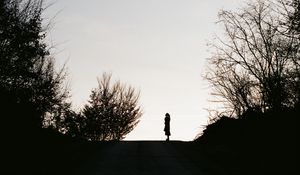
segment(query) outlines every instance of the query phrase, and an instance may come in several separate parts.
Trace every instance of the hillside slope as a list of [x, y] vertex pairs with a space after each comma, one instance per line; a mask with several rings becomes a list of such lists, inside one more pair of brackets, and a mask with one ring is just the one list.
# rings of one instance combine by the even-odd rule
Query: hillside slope
[[198, 138], [195, 142], [203, 147], [209, 158], [218, 165], [215, 165], [223, 170], [223, 174], [294, 174], [299, 171], [297, 169], [299, 142], [299, 131], [298, 127], [299, 121], [299, 110], [289, 110], [278, 113], [259, 114], [257, 113], [249, 113], [242, 117], [242, 119], [236, 119], [225, 117], [223, 117], [214, 123], [207, 126], [202, 136]]

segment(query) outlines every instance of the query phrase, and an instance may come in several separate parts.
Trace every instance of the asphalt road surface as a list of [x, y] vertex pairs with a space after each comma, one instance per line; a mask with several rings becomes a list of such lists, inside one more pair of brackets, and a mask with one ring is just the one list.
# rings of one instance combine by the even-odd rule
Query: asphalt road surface
[[99, 150], [97, 146], [93, 148], [88, 159], [84, 161], [77, 167], [76, 174], [106, 175], [115, 175], [119, 174], [130, 175], [170, 175], [188, 175], [193, 174], [204, 175], [209, 174], [206, 165], [207, 163], [204, 157], [199, 157], [201, 149], [198, 148], [193, 144], [189, 142], [172, 141], [168, 142], [162, 141], [122, 141], [113, 143], [99, 144]]

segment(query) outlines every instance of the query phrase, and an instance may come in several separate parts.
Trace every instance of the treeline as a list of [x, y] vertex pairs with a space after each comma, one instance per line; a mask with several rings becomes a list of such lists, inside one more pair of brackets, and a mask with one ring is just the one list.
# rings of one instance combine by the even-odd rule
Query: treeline
[[104, 74], [98, 81], [98, 87], [92, 90], [89, 102], [78, 112], [73, 111], [69, 99], [70, 95], [69, 90], [64, 84], [67, 74], [64, 67], [57, 72], [55, 68], [55, 59], [51, 54], [50, 46], [46, 43], [47, 29], [43, 27], [43, 23], [42, 14], [44, 10], [44, 4], [43, 0], [2, 0], [0, 3], [0, 96], [1, 116], [4, 134], [8, 138], [18, 138], [37, 134], [41, 128], [50, 128], [61, 133], [90, 140], [120, 140], [134, 128], [138, 122], [142, 114], [141, 109], [138, 104], [139, 95], [134, 88], [118, 82], [111, 82], [111, 75]]

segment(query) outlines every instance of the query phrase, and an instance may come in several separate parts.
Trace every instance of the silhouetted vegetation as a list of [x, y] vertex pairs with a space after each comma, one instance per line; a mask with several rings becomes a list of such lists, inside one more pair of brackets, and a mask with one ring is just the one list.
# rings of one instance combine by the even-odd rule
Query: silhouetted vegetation
[[66, 75], [65, 68], [55, 71], [54, 64], [54, 59], [50, 53], [50, 49], [47, 45], [45, 40], [47, 28], [43, 28], [41, 15], [44, 9], [43, 0], [22, 0], [18, 1], [8, 0], [0, 1], [0, 89], [2, 114], [7, 132], [6, 134], [11, 138], [12, 134], [28, 134], [23, 131], [35, 131], [30, 134], [38, 134], [41, 128], [50, 128], [73, 137], [82, 137], [92, 140], [120, 140], [135, 127], [141, 114], [141, 109], [137, 106], [138, 96], [134, 89], [117, 82], [111, 86], [110, 82], [111, 76], [105, 74], [102, 79], [99, 79], [99, 87], [92, 91], [90, 104], [85, 106], [82, 112], [77, 113], [71, 109], [71, 103], [68, 102], [69, 92], [67, 88], [63, 86]]
[[[69, 90], [64, 84], [66, 73], [64, 67], [57, 70], [55, 66], [55, 59], [51, 55], [51, 50], [46, 42], [47, 28], [43, 27], [41, 16], [44, 10], [43, 0], [0, 0], [0, 86], [1, 126], [2, 145], [4, 152], [2, 156], [4, 161], [2, 172], [8, 174], [63, 174], [76, 173], [74, 167], [83, 161], [87, 155], [92, 155], [89, 148], [92, 144], [88, 144], [83, 140], [120, 140], [135, 127], [141, 114], [141, 109], [137, 106], [138, 96], [134, 89], [117, 82], [111, 86], [110, 81], [110, 76], [104, 74], [103, 79], [99, 79], [99, 87], [92, 91], [90, 103], [84, 107], [83, 112], [77, 113], [71, 109], [71, 104], [68, 100]], [[79, 147], [84, 143], [84, 148]]]
[[209, 59], [211, 64], [210, 71], [206, 77], [214, 89], [213, 95], [221, 97], [220, 101], [225, 105], [225, 109], [212, 117], [210, 123], [196, 141], [202, 145], [205, 153], [210, 160], [216, 164], [215, 174], [293, 174], [297, 173], [296, 159], [298, 136], [297, 124], [300, 112], [299, 104], [300, 100], [300, 64], [299, 1], [280, 0], [272, 1], [262, 0], [248, 2], [245, 7], [235, 12], [223, 10], [219, 14], [220, 22], [224, 27], [225, 35], [223, 39], [218, 38], [218, 43], [213, 45], [216, 50], [215, 54]]
[[220, 22], [224, 27], [225, 35], [224, 39], [219, 39], [217, 44], [212, 44], [216, 50], [215, 53], [209, 60], [211, 64], [211, 71], [205, 76], [214, 89], [214, 95], [222, 98], [221, 102], [224, 102], [227, 114], [232, 116], [239, 117], [248, 110], [256, 110], [257, 112], [276, 111], [280, 111], [287, 108], [294, 108], [299, 102], [299, 71], [300, 67], [299, 62], [299, 33], [293, 32], [290, 23], [295, 23], [295, 18], [290, 19], [291, 14], [298, 13], [296, 9], [289, 6], [279, 0], [276, 4], [268, 1], [256, 1], [252, 3], [248, 3], [246, 7], [236, 12], [228, 11], [224, 10], [219, 13]]
[[[123, 84], [119, 81], [112, 83], [111, 80], [111, 75], [104, 73], [101, 78], [98, 79], [98, 87], [92, 90], [88, 104], [79, 112], [75, 112], [67, 108], [60, 114], [53, 118], [55, 121], [50, 125], [66, 135], [73, 137], [81, 138], [92, 141], [122, 140], [129, 132], [131, 132], [138, 123], [142, 113], [141, 107], [138, 104], [139, 95], [134, 88]], [[50, 117], [49, 124], [53, 121]]]
[[58, 113], [61, 108], [69, 105], [66, 101], [68, 96], [68, 92], [62, 85], [65, 75], [64, 68], [57, 72], [54, 69], [54, 58], [50, 56], [50, 52], [45, 42], [46, 30], [42, 26], [41, 14], [43, 10], [43, 1], [39, 0], [28, 1], [26, 0], [19, 1], [7, 0], [0, 1], [0, 73], [1, 115], [8, 132], [6, 134], [12, 133], [23, 128], [22, 132], [27, 131], [33, 128], [41, 128], [45, 116]]
[[135, 92], [134, 88], [122, 84], [118, 81], [112, 84], [111, 81], [111, 75], [103, 74], [102, 78], [98, 80], [98, 87], [93, 90], [90, 96], [89, 104], [85, 105], [85, 106], [82, 112], [84, 120], [84, 126], [80, 128], [82, 128], [82, 135], [90, 140], [119, 140], [123, 139], [125, 135], [129, 133], [137, 124], [142, 114], [141, 109], [138, 105], [139, 94]]
[[300, 32], [300, 4], [299, 0], [297, 0], [287, 1], [289, 2], [285, 4], [283, 0], [281, 1], [280, 2], [284, 5], [289, 6], [293, 8], [293, 10], [291, 11], [287, 10], [290, 8], [286, 8], [287, 11], [288, 23], [287, 22], [288, 28], [292, 29], [290, 30], [299, 34]]

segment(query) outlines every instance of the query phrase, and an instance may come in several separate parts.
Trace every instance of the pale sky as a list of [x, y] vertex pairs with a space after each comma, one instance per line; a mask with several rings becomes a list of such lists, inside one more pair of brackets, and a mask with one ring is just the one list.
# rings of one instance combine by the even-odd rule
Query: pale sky
[[165, 140], [163, 129], [164, 125], [164, 115], [167, 111], [171, 116], [171, 135], [170, 139], [188, 141], [193, 140], [207, 122], [208, 116], [206, 109], [214, 106], [209, 102], [211, 98], [207, 83], [202, 77], [206, 69], [206, 58], [210, 56], [209, 47], [205, 45], [214, 38], [214, 34], [221, 34], [220, 26], [216, 25], [218, 10], [223, 9], [235, 9], [240, 5], [242, 0], [87, 0], [55, 0], [53, 5], [47, 9], [45, 15], [46, 21], [50, 18], [56, 17], [51, 20], [52, 28], [48, 34], [53, 46], [52, 52], [59, 66], [66, 62], [69, 75], [68, 80], [70, 87], [74, 109], [79, 109], [86, 104], [92, 89], [97, 86], [97, 77], [101, 76], [103, 72], [111, 72], [114, 78], [133, 86], [140, 91], [140, 99], [139, 103], [143, 109], [144, 113], [139, 124], [131, 133], [127, 135], [125, 140]]

